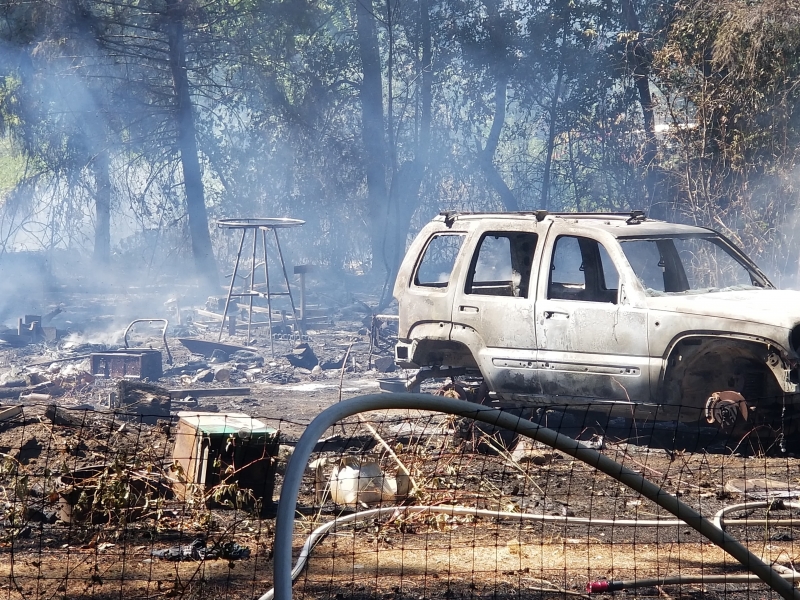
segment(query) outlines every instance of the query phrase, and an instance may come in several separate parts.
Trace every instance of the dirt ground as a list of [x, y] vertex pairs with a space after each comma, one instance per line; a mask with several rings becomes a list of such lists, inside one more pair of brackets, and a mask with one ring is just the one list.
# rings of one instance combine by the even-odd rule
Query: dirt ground
[[[296, 598], [559, 598], [583, 595], [589, 581], [744, 574], [735, 561], [685, 525], [635, 526], [627, 521], [673, 518], [664, 510], [591, 467], [536, 443], [519, 445], [514, 437], [437, 414], [394, 411], [351, 419], [332, 428], [313, 456], [302, 486], [296, 523], [295, 555], [311, 530], [335, 517], [366, 509], [365, 505], [332, 502], [330, 484], [345, 467], [358, 468], [374, 463], [389, 480], [399, 476], [401, 463], [410, 472], [416, 490], [408, 499], [385, 495], [378, 505], [456, 506], [545, 516], [549, 521], [493, 515], [396, 514], [335, 529], [315, 548], [308, 566], [295, 585]], [[86, 360], [52, 362], [68, 356], [109, 348], [96, 340], [109, 324], [102, 319], [67, 342], [0, 349], [0, 375], [8, 381], [35, 373], [56, 383], [63, 393], [48, 401], [25, 401], [23, 414], [0, 424], [0, 598], [257, 598], [271, 587], [274, 521], [266, 497], [262, 513], [253, 510], [251, 497], [226, 488], [228, 495], [181, 498], [173, 492], [182, 475], [173, 468], [176, 416], [147, 423], [123, 419], [104, 405], [116, 382], [86, 376]], [[728, 531], [764, 560], [792, 569], [800, 555], [794, 541], [800, 473], [794, 457], [695, 433], [688, 434], [694, 443], [676, 443], [676, 432], [628, 422], [603, 425], [590, 415], [539, 411], [533, 418], [584, 440], [710, 517], [725, 506], [770, 499], [768, 508], [750, 506], [730, 513]], [[190, 354], [174, 337], [216, 338], [214, 328], [194, 323], [172, 331], [168, 339], [175, 361], [158, 384], [170, 389], [248, 386], [251, 392], [241, 396], [199, 397], [196, 410], [245, 412], [281, 432], [273, 497], [277, 501], [286, 462], [306, 424], [324, 408], [344, 398], [379, 391], [378, 378], [407, 375], [375, 370], [375, 359], [391, 355], [391, 328], [379, 323], [377, 335], [360, 301], [332, 310], [331, 323], [310, 332], [307, 341], [321, 363], [342, 365], [321, 370], [292, 366], [287, 358], [299, 340], [277, 340], [274, 356], [261, 327], [248, 342], [264, 360], [259, 368], [234, 359], [217, 364]], [[763, 583], [695, 583], [653, 585], [616, 593], [617, 597], [728, 598], [769, 596]], [[61, 517], [68, 478], [87, 466], [99, 468], [73, 508], [78, 516], [67, 522]], [[51, 402], [70, 409], [77, 422], [56, 424], [44, 413]], [[204, 383], [190, 381], [205, 368], [229, 370], [228, 380]], [[181, 562], [159, 558], [159, 552], [183, 547], [190, 556]], [[158, 336], [150, 332], [132, 337], [137, 345], [160, 347]], [[226, 553], [233, 543], [249, 551], [249, 557]], [[205, 559], [189, 545], [221, 553]], [[18, 399], [5, 398], [2, 406], [16, 406]], [[366, 482], [381, 487], [382, 479]]]

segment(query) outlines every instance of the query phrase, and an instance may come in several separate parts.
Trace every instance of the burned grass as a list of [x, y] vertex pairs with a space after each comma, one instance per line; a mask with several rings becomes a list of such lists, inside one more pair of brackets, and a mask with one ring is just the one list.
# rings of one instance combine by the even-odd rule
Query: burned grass
[[[487, 512], [470, 515], [392, 512], [335, 529], [319, 543], [295, 588], [297, 598], [424, 598], [443, 597], [551, 598], [581, 595], [588, 581], [742, 573], [738, 564], [687, 526], [634, 527], [623, 521], [673, 518], [659, 507], [582, 463], [536, 443], [505, 449], [500, 438], [489, 439], [440, 415], [392, 412], [337, 424], [319, 447], [301, 489], [295, 541], [295, 555], [311, 530], [338, 516], [379, 506], [458, 506]], [[0, 591], [7, 598], [160, 597], [203, 598], [259, 596], [271, 587], [273, 520], [246, 510], [179, 499], [167, 493], [151, 493], [148, 506], [131, 506], [131, 472], [143, 472], [166, 485], [175, 475], [170, 469], [175, 427], [167, 422], [151, 425], [119, 421], [112, 415], [90, 413], [81, 428], [54, 426], [46, 421], [41, 406], [0, 430], [3, 463]], [[791, 520], [800, 516], [790, 497], [800, 485], [800, 475], [792, 459], [665, 451], [605, 439], [602, 452], [656, 482], [710, 518], [725, 506], [742, 502], [741, 482], [771, 481], [773, 503], [766, 508], [737, 510], [726, 517], [739, 520], [728, 529], [764, 560], [791, 568], [799, 558]], [[355, 468], [376, 463], [381, 477], [395, 478], [406, 468], [415, 483], [408, 497], [362, 505], [367, 489], [359, 488], [349, 507], [331, 500], [330, 481], [343, 461]], [[99, 465], [106, 465], [105, 477], [113, 482], [103, 494], [121, 493], [122, 502], [94, 501], [88, 511], [71, 522], [51, 518], [63, 504], [62, 474]], [[767, 594], [761, 584], [686, 584], [679, 588], [684, 597], [740, 597]], [[204, 559], [191, 553], [180, 562], [158, 558], [157, 552], [199, 544], [212, 549], [233, 542], [249, 550], [249, 557]], [[744, 527], [742, 519], [781, 519], [780, 524]], [[547, 516], [546, 521], [514, 518], [521, 513]], [[618, 593], [639, 597], [648, 590]], [[279, 460], [283, 463], [291, 447], [286, 446]]]
[[[372, 517], [330, 535], [317, 547], [299, 586], [308, 597], [354, 598], [369, 597], [562, 597], [582, 594], [589, 581], [724, 575], [745, 573], [735, 561], [685, 524], [653, 526], [642, 522], [675, 520], [669, 513], [589, 466], [538, 444], [504, 451], [501, 440], [461, 439], [452, 422], [426, 415], [378, 416], [368, 418], [419, 483], [419, 490], [406, 504], [426, 505], [445, 513], [406, 514], [400, 510], [379, 519]], [[793, 534], [800, 515], [791, 500], [800, 484], [800, 475], [792, 459], [665, 451], [606, 439], [601, 451], [629, 468], [642, 473], [710, 518], [727, 506], [743, 502], [742, 482], [759, 482], [771, 489], [748, 494], [747, 499], [772, 498], [770, 506], [730, 512], [728, 530], [765, 561], [791, 569], [799, 557]], [[762, 583], [708, 583], [683, 584], [679, 589], [683, 597], [747, 597], [769, 595]], [[335, 454], [315, 457], [334, 464], [350, 454], [360, 454], [365, 461], [379, 460], [383, 472], [390, 477], [400, 472], [396, 460], [358, 443]], [[336, 506], [319, 502], [320, 477], [315, 474], [317, 520], [309, 519], [297, 526], [297, 546], [319, 522], [329, 519]], [[363, 440], [366, 432], [361, 423], [354, 422], [332, 430], [340, 438]], [[474, 515], [446, 514], [450, 505], [477, 509]], [[311, 503], [311, 482], [307, 481], [303, 503]], [[618, 593], [641, 597], [641, 589]], [[544, 518], [518, 518], [521, 512]], [[406, 434], [414, 428], [420, 433], [412, 438]], [[354, 503], [352, 510], [368, 510]]]

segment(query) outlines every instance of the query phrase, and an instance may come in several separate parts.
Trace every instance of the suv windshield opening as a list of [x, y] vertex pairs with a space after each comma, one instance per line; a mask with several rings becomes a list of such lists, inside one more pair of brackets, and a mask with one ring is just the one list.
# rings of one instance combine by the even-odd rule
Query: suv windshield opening
[[650, 297], [668, 294], [696, 294], [723, 291], [759, 289], [770, 286], [761, 276], [739, 258], [720, 237], [713, 235], [687, 235], [683, 236], [664, 236], [628, 239], [619, 239], [621, 247], [630, 265]]

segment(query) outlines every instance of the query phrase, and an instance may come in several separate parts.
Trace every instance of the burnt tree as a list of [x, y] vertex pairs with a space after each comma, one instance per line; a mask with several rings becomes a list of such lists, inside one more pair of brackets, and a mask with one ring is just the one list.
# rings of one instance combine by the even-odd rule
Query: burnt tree
[[483, 149], [479, 149], [479, 164], [488, 182], [499, 196], [505, 209], [509, 211], [519, 210], [518, 201], [502, 177], [494, 163], [494, 156], [499, 145], [500, 137], [506, 118], [507, 88], [509, 83], [508, 64], [510, 41], [506, 32], [508, 25], [500, 11], [498, 0], [483, 0], [488, 16], [487, 24], [493, 56], [497, 63], [496, 68], [495, 93], [494, 97], [495, 107], [490, 131]]
[[430, 159], [432, 107], [433, 56], [429, 0], [420, 0], [419, 5], [419, 45], [421, 54], [418, 64], [417, 80], [421, 82], [418, 108], [419, 124], [414, 152], [414, 158], [404, 161], [392, 178], [389, 196], [389, 214], [393, 225], [389, 230], [386, 237], [387, 243], [385, 249], [388, 267], [387, 277], [379, 307], [381, 310], [391, 302], [391, 289], [404, 254], [406, 241], [413, 216], [420, 204], [420, 190]]
[[567, 39], [569, 24], [569, 12], [567, 12], [563, 25], [557, 71], [551, 99], [547, 111], [549, 121], [546, 147], [545, 152], [545, 162], [543, 171], [540, 200], [542, 209], [550, 211], [550, 196], [552, 164], [558, 130], [557, 128], [558, 108], [561, 98], [565, 72], [565, 65], [564, 54], [567, 43]]
[[387, 212], [387, 187], [386, 183], [387, 167], [383, 105], [381, 65], [377, 29], [371, 2], [356, 0], [356, 28], [362, 71], [362, 80], [360, 90], [360, 99], [362, 111], [362, 133], [368, 194], [368, 208], [372, 254], [372, 268], [386, 268], [385, 239], [388, 227]]
[[645, 145], [642, 157], [645, 171], [645, 185], [649, 202], [649, 213], [655, 218], [663, 219], [667, 217], [665, 201], [659, 198], [659, 173], [656, 167], [657, 145], [655, 130], [655, 123], [654, 104], [650, 87], [650, 53], [644, 42], [639, 19], [631, 0], [621, 0], [622, 10], [624, 22], [629, 31], [627, 50], [628, 59], [632, 67], [632, 74], [642, 112], [645, 137]]
[[207, 283], [213, 290], [219, 286], [217, 266], [211, 243], [208, 225], [208, 219], [196, 137], [196, 129], [190, 92], [185, 50], [186, 46], [184, 31], [185, 5], [181, 0], [167, 0], [167, 34], [169, 54], [169, 65], [174, 84], [175, 110], [178, 144], [182, 166], [189, 230], [193, 255], [199, 278]]
[[93, 157], [91, 163], [95, 181], [95, 230], [93, 259], [96, 263], [105, 264], [109, 262], [110, 258], [111, 239], [110, 232], [110, 213], [112, 189], [110, 178], [110, 162], [108, 150], [103, 148]]

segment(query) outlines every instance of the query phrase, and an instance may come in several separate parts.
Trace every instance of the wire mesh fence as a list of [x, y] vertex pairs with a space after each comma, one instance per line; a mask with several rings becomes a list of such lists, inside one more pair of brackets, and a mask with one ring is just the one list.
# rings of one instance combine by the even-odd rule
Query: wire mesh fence
[[[650, 499], [569, 454], [510, 431], [440, 412], [395, 409], [358, 414], [337, 422], [318, 440], [304, 470], [293, 525], [293, 557], [301, 560], [293, 595], [298, 598], [559, 598], [579, 596], [745, 598], [777, 597], [776, 593], [716, 545]], [[255, 414], [122, 415], [111, 412], [28, 406], [0, 423], [0, 597], [26, 599], [99, 597], [260, 598], [273, 586], [274, 515], [287, 461], [304, 426]], [[604, 416], [589, 406], [567, 411], [552, 406], [517, 411], [518, 416], [562, 432], [660, 486], [663, 495], [675, 497], [713, 521], [784, 576], [792, 578], [798, 554], [794, 539], [800, 516], [800, 470], [777, 432], [723, 434], [720, 429]]]

